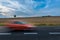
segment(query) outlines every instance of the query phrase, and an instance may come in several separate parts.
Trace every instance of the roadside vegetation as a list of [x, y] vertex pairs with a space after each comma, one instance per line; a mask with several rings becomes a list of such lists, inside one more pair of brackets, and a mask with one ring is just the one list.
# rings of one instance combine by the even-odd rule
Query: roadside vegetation
[[37, 26], [60, 26], [60, 24], [53, 23], [55, 24], [49, 23], [29, 23], [34, 25]]
[[51, 16], [51, 15], [39, 17], [32, 17], [20, 18], [16, 18], [16, 15], [14, 15], [14, 18], [0, 18], [0, 26], [4, 26], [5, 25], [1, 23], [9, 23], [13, 21], [13, 20], [17, 20], [24, 21], [37, 26], [60, 26], [60, 16]]
[[0, 26], [4, 26], [4, 24], [2, 23], [0, 23]]
[[[54, 24], [50, 23], [52, 24], [45, 23], [41, 24], [42, 23], [30, 23], [28, 24], [32, 24], [36, 26], [60, 26], [60, 24]], [[4, 26], [5, 24], [4, 23], [0, 23], [0, 26]]]
[[34, 24], [37, 26], [60, 26], [60, 24]]

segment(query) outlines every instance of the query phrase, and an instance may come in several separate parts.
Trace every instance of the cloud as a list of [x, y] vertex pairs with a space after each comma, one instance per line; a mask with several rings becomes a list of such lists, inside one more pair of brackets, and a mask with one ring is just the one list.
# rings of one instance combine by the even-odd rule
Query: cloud
[[12, 13], [16, 10], [5, 6], [0, 5], [0, 14], [5, 15], [3, 16], [8, 16], [12, 14]]
[[[4, 1], [3, 0], [0, 0], [0, 8], [2, 8], [2, 11], [5, 11], [5, 13], [0, 13], [1, 14], [6, 16], [7, 15], [7, 18], [9, 16], [11, 17], [12, 16], [13, 17], [13, 15], [15, 15], [16, 14], [17, 16], [19, 16], [19, 17], [25, 17], [25, 16], [40, 16], [40, 15], [47, 15], [49, 12], [51, 15], [55, 15], [51, 13], [59, 13], [59, 11], [56, 11], [60, 9], [55, 9], [56, 8], [55, 6], [57, 5], [58, 7], [57, 2], [58, 2], [58, 0], [54, 0], [52, 1], [52, 0], [38, 0], [38, 1], [35, 1], [35, 0], [20, 0], [18, 1], [18, 0], [4, 0]], [[55, 8], [52, 8], [52, 7], [55, 7]], [[56, 2], [54, 3], [54, 1]], [[51, 2], [53, 2], [51, 3]], [[54, 6], [54, 5], [56, 5]], [[1, 7], [2, 6], [2, 7]]]
[[[25, 14], [29, 14], [30, 13], [30, 14], [33, 14], [33, 10], [32, 10], [32, 7], [29, 4], [33, 5], [31, 3], [33, 3], [33, 1], [32, 0], [27, 0], [27, 2], [25, 1], [25, 4], [21, 4], [21, 3], [19, 3], [18, 1], [12, 1], [12, 0], [4, 0], [4, 1], [0, 0], [0, 4], [4, 7], [2, 7], [3, 9], [2, 10], [4, 11], [3, 9], [7, 10], [8, 12], [10, 11], [11, 12], [12, 9], [14, 9], [14, 14], [15, 14], [15, 12], [20, 11], [20, 12], [24, 12], [20, 14], [24, 14], [25, 13]], [[8, 13], [1, 13], [2, 15], [7, 15], [8, 16], [8, 15], [11, 15], [11, 13], [8, 14]], [[31, 3], [29, 1], [31, 1]], [[8, 11], [8, 10], [10, 10]], [[27, 4], [26, 3], [27, 3]], [[29, 6], [30, 6], [30, 7]], [[4, 8], [5, 7], [5, 8]], [[30, 7], [31, 7], [31, 8]], [[6, 11], [5, 11], [6, 12]], [[18, 14], [18, 13], [17, 14]]]
[[[37, 14], [41, 14], [39, 15], [42, 16], [46, 15], [45, 16], [49, 15], [54, 16], [59, 16], [60, 14], [60, 10], [59, 12], [60, 8], [51, 8], [53, 9], [49, 8], [48, 9], [40, 10], [41, 11]], [[45, 15], [43, 15], [43, 14], [44, 14]]]

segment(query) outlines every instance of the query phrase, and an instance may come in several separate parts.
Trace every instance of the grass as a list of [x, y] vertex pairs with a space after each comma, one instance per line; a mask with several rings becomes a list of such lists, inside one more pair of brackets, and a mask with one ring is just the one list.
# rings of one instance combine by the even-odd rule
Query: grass
[[34, 24], [37, 26], [60, 26], [60, 24]]
[[4, 24], [2, 23], [0, 23], [0, 26], [4, 26]]
[[[26, 18], [0, 18], [1, 22], [0, 20], [0, 23], [9, 23], [13, 21], [14, 20], [19, 20], [29, 22], [31, 22], [29, 23], [37, 26], [60, 26], [60, 16], [53, 16], [47, 15], [49, 16], [37, 17], [32, 17], [28, 18], [30, 17]], [[5, 24], [0, 24], [1, 25], [3, 26]]]
[[37, 26], [60, 26], [60, 24], [54, 23], [29, 23], [34, 25]]
[[[29, 23], [34, 25], [37, 26], [60, 26], [60, 24], [56, 24], [55, 22], [55, 24], [49, 23]], [[0, 23], [0, 26], [4, 26], [5, 24], [4, 23]]]

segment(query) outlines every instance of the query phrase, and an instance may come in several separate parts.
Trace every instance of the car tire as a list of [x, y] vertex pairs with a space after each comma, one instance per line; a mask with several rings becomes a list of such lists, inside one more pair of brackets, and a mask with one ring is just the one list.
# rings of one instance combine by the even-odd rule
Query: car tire
[[4, 26], [0, 26], [0, 33], [2, 32], [6, 32], [13, 31], [9, 28]]

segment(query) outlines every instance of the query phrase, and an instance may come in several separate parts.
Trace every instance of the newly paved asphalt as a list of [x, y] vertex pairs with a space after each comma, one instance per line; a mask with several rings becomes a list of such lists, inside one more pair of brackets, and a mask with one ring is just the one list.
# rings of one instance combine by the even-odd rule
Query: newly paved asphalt
[[31, 32], [27, 31], [16, 31], [5, 33], [0, 33], [0, 40], [60, 40], [60, 27], [58, 26], [54, 27], [37, 27], [35, 31], [29, 31]]

